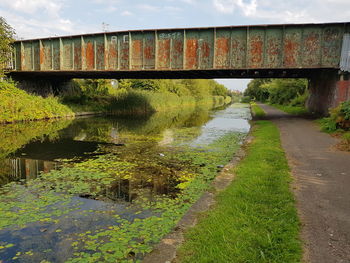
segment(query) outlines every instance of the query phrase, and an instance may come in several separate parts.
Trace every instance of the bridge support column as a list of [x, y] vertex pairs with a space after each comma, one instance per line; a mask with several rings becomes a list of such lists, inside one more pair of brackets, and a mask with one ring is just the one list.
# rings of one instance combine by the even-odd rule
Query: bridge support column
[[326, 115], [329, 113], [329, 109], [338, 106], [342, 102], [350, 100], [350, 85], [349, 74], [339, 74], [338, 71], [320, 71], [319, 73], [312, 75], [309, 79], [309, 89], [310, 95], [307, 102], [307, 108], [312, 112], [321, 115]]
[[68, 84], [70, 80], [66, 79], [15, 79], [16, 82], [17, 80], [17, 87], [29, 93], [44, 96], [42, 97], [47, 97], [51, 95], [56, 96], [60, 94], [66, 90], [68, 86]]

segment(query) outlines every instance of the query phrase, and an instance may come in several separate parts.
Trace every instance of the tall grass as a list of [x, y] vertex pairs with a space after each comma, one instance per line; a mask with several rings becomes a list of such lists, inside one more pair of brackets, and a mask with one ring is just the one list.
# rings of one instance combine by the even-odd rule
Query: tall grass
[[197, 105], [205, 105], [209, 108], [226, 104], [230, 102], [230, 97], [216, 96], [212, 96], [204, 97], [199, 100], [190, 95], [182, 96], [169, 92], [159, 92], [129, 89], [131, 90], [121, 89], [113, 95], [102, 95], [94, 96], [85, 94], [65, 96], [61, 98], [52, 97], [44, 98], [40, 96], [31, 95], [17, 88], [13, 82], [0, 82], [0, 123], [8, 123], [18, 121], [27, 121], [41, 119], [46, 119], [67, 116], [74, 116], [74, 112], [103, 112], [116, 115], [145, 115], [156, 112], [160, 112], [185, 107], [193, 108]]
[[58, 99], [53, 97], [45, 98], [38, 96], [31, 95], [22, 90], [16, 88], [15, 84], [10, 82], [2, 81], [0, 84], [0, 123], [5, 123], [17, 121], [27, 121], [39, 119], [43, 119], [60, 117], [65, 116], [74, 116], [73, 111], [68, 107], [59, 103]]
[[262, 118], [266, 116], [266, 114], [264, 110], [254, 102], [251, 102], [251, 106], [252, 114], [255, 118]]
[[141, 115], [150, 113], [166, 111], [174, 109], [181, 107], [194, 107], [197, 105], [207, 105], [211, 107], [225, 104], [225, 98], [222, 96], [211, 96], [200, 100], [196, 100], [194, 96], [179, 96], [173, 93], [156, 92], [148, 91], [141, 91], [131, 90], [126, 93], [119, 96], [113, 97], [110, 105], [109, 106], [109, 111], [114, 114], [121, 115], [127, 115], [132, 114]]

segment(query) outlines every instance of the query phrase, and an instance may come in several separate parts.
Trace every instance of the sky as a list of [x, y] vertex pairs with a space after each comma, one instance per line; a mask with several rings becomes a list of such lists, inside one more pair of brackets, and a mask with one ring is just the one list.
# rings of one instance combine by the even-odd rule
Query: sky
[[[114, 0], [0, 0], [0, 14], [16, 31], [18, 39], [23, 39], [109, 31], [187, 27], [203, 27], [241, 25], [296, 23], [350, 22], [350, 0], [227, 0]], [[226, 79], [217, 80], [231, 89], [244, 90], [249, 80]]]

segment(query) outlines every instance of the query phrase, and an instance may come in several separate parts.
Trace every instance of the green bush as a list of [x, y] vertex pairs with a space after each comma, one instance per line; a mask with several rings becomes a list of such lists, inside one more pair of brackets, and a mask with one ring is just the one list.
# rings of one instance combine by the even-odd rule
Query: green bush
[[265, 87], [269, 90], [270, 93], [269, 98], [270, 103], [275, 104], [286, 105], [290, 104], [293, 100], [299, 97], [303, 94], [304, 94], [307, 87], [307, 81], [303, 79], [277, 79], [263, 85]]
[[264, 101], [268, 100], [270, 92], [269, 91], [268, 86], [265, 86], [263, 85], [272, 81], [269, 79], [254, 79], [250, 81], [247, 88], [244, 93], [244, 96], [262, 102], [266, 102]]
[[225, 97], [224, 102], [226, 104], [228, 104], [232, 102], [232, 97], [230, 96], [225, 96], [224, 99]]
[[1, 81], [0, 84], [0, 123], [12, 122], [17, 121], [26, 121], [40, 119], [52, 118], [66, 116], [74, 116], [74, 114], [70, 108], [60, 103], [57, 98], [52, 97], [44, 98], [37, 96], [31, 95], [22, 90], [16, 88], [15, 83], [11, 82]]
[[347, 102], [343, 102], [340, 106], [340, 113], [339, 115], [343, 117], [345, 121], [346, 120], [350, 120], [350, 101], [345, 101]]
[[289, 104], [291, 106], [300, 106], [305, 107], [306, 102], [308, 98], [309, 94], [307, 90], [305, 90], [305, 92], [301, 95], [296, 96], [298, 97], [293, 98]]
[[321, 127], [323, 131], [332, 132], [340, 129], [341, 130], [349, 130], [350, 128], [350, 101], [342, 102], [339, 106], [334, 108], [330, 110], [330, 117], [326, 118], [321, 119]]
[[241, 102], [248, 102], [251, 100], [255, 100], [263, 102], [268, 101], [272, 104], [286, 105], [293, 106], [300, 106], [304, 107], [306, 101], [308, 97], [307, 86], [307, 79], [253, 79], [248, 85], [248, 87], [244, 93], [245, 98], [244, 96]]
[[240, 102], [243, 103], [250, 103], [252, 100], [250, 96], [244, 96], [242, 97]]
[[348, 144], [350, 144], [350, 132], [347, 132], [343, 134], [342, 137], [344, 141]]
[[333, 132], [337, 130], [337, 126], [336, 122], [329, 117], [325, 118], [319, 120], [321, 128], [322, 131], [327, 132]]

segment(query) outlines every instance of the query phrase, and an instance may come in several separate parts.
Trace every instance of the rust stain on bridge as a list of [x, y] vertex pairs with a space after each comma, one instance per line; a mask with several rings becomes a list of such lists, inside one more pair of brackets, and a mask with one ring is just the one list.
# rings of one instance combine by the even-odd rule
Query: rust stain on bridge
[[114, 32], [18, 41], [14, 43], [13, 69], [12, 74], [18, 75], [22, 73], [53, 74], [59, 75], [60, 73], [75, 77], [85, 77], [84, 72], [88, 74], [99, 73], [106, 77], [112, 77], [121, 72], [127, 77], [134, 76], [129, 73], [158, 72], [158, 77], [164, 72], [193, 72], [206, 73], [211, 77], [225, 76], [230, 73], [237, 77], [246, 77], [243, 72], [251, 70], [287, 70], [297, 72], [302, 70], [323, 69], [339, 69], [340, 55], [343, 35], [350, 32], [350, 23], [329, 23], [327, 24], [302, 24], [246, 26], [201, 28], [149, 30]]

